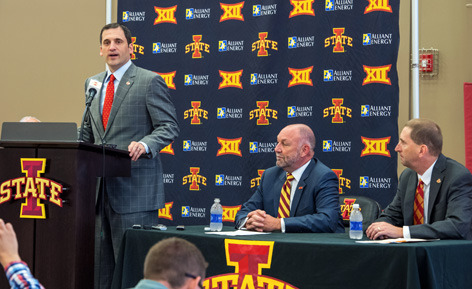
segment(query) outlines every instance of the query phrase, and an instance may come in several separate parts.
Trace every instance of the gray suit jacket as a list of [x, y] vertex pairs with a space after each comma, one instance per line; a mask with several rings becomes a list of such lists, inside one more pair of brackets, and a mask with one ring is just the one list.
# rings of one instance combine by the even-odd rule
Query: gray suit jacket
[[464, 166], [453, 160], [441, 154], [438, 159], [433, 169], [430, 187], [429, 202], [427, 213], [429, 224], [413, 225], [413, 207], [416, 188], [418, 180], [416, 172], [410, 169], [405, 169], [400, 177], [397, 192], [391, 204], [386, 208], [377, 221], [385, 221], [396, 226], [409, 226], [410, 232], [412, 238], [467, 239], [472, 239], [472, 175]]
[[[112, 177], [106, 178], [106, 184], [110, 204], [114, 211], [122, 214], [154, 210], [164, 207], [164, 193], [162, 169], [159, 153], [161, 149], [168, 145], [178, 136], [179, 130], [175, 108], [171, 101], [168, 89], [162, 77], [155, 73], [138, 67], [132, 64], [123, 76], [116, 91], [106, 130], [103, 129], [100, 108], [100, 91], [91, 103], [90, 114], [87, 118], [83, 127], [84, 133], [84, 141], [100, 144], [104, 143], [117, 145], [118, 149], [127, 150], [131, 141], [142, 141], [148, 145], [150, 152], [147, 158], [141, 158], [131, 164], [131, 177]], [[87, 79], [85, 85], [86, 89], [91, 79], [97, 80], [103, 83], [107, 72], [103, 72]]]

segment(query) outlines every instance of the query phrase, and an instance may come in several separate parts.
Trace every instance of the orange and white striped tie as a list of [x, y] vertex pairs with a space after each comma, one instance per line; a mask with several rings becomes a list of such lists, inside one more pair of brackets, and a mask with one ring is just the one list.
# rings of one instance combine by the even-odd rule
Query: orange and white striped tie
[[423, 224], [424, 222], [424, 184], [422, 180], [420, 179], [415, 193], [414, 208], [414, 225]]
[[281, 193], [278, 211], [278, 218], [286, 218], [290, 216], [290, 201], [291, 187], [291, 183], [294, 179], [293, 175], [291, 173], [287, 173], [287, 178], [282, 188]]

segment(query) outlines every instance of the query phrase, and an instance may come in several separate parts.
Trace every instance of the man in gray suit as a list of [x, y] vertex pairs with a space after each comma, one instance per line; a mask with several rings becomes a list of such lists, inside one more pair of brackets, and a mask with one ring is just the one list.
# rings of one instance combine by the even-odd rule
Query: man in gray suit
[[402, 238], [451, 239], [472, 239], [472, 176], [467, 168], [442, 154], [442, 135], [439, 126], [430, 120], [420, 119], [414, 119], [407, 122], [400, 135], [400, 139], [395, 149], [399, 153], [402, 164], [407, 167], [400, 176], [397, 193], [392, 202], [379, 217], [366, 231], [367, 236], [371, 239]]
[[105, 59], [107, 70], [87, 79], [85, 85], [88, 95], [92, 89], [97, 89], [97, 95], [91, 102], [90, 111], [83, 127], [84, 141], [100, 144], [115, 144], [118, 149], [127, 150], [132, 161], [131, 170], [131, 177], [112, 177], [106, 178], [97, 198], [97, 239], [96, 266], [96, 288], [98, 277], [100, 280], [100, 288], [108, 288], [111, 283], [115, 262], [123, 235], [125, 230], [135, 224], [150, 226], [158, 224], [158, 210], [164, 206], [164, 192], [161, 161], [159, 155], [160, 150], [171, 143], [178, 136], [179, 130], [175, 109], [170, 97], [168, 89], [162, 78], [155, 73], [135, 66], [130, 60], [133, 49], [130, 30], [122, 24], [112, 23], [103, 27], [100, 34], [100, 55]]

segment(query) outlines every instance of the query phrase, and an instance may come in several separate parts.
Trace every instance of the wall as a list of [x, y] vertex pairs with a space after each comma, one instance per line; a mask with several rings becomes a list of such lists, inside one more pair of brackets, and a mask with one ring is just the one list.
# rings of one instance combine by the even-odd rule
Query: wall
[[[4, 36], [0, 50], [0, 55], [4, 55], [0, 72], [0, 85], [2, 89], [0, 111], [0, 123], [7, 121], [18, 121], [23, 115], [34, 115], [43, 121], [63, 121], [80, 123], [83, 111], [84, 85], [85, 78], [104, 69], [104, 64], [99, 55], [99, 30], [105, 23], [105, 1], [89, 0], [76, 1], [60, 0], [29, 1], [24, 0], [1, 0], [0, 5], [0, 35]], [[472, 61], [468, 54], [472, 43], [470, 35], [472, 8], [467, 9], [464, 5], [472, 0], [446, 1], [430, 0], [420, 2], [420, 48], [436, 48], [440, 50], [439, 63], [439, 77], [429, 80], [420, 80], [420, 116], [433, 119], [442, 127], [444, 136], [444, 153], [464, 164], [463, 86], [463, 82], [472, 81], [472, 73], [469, 68]], [[401, 39], [398, 66], [400, 85], [400, 102], [399, 125], [400, 129], [409, 118], [410, 88], [409, 82], [410, 36], [410, 1], [401, 1], [400, 24]], [[116, 0], [113, 2], [116, 12]], [[399, 171], [403, 169], [400, 164]]]

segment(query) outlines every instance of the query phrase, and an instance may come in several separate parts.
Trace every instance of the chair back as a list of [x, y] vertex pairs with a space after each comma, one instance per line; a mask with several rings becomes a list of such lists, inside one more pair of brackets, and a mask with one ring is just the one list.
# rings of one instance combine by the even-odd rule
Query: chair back
[[349, 228], [349, 219], [352, 208], [354, 203], [359, 204], [360, 210], [362, 214], [363, 218], [363, 230], [365, 231], [368, 227], [372, 223], [379, 217], [381, 210], [380, 206], [378, 202], [370, 198], [364, 196], [348, 195], [339, 195], [339, 201], [341, 209], [341, 213], [343, 218], [343, 223], [346, 228]]

